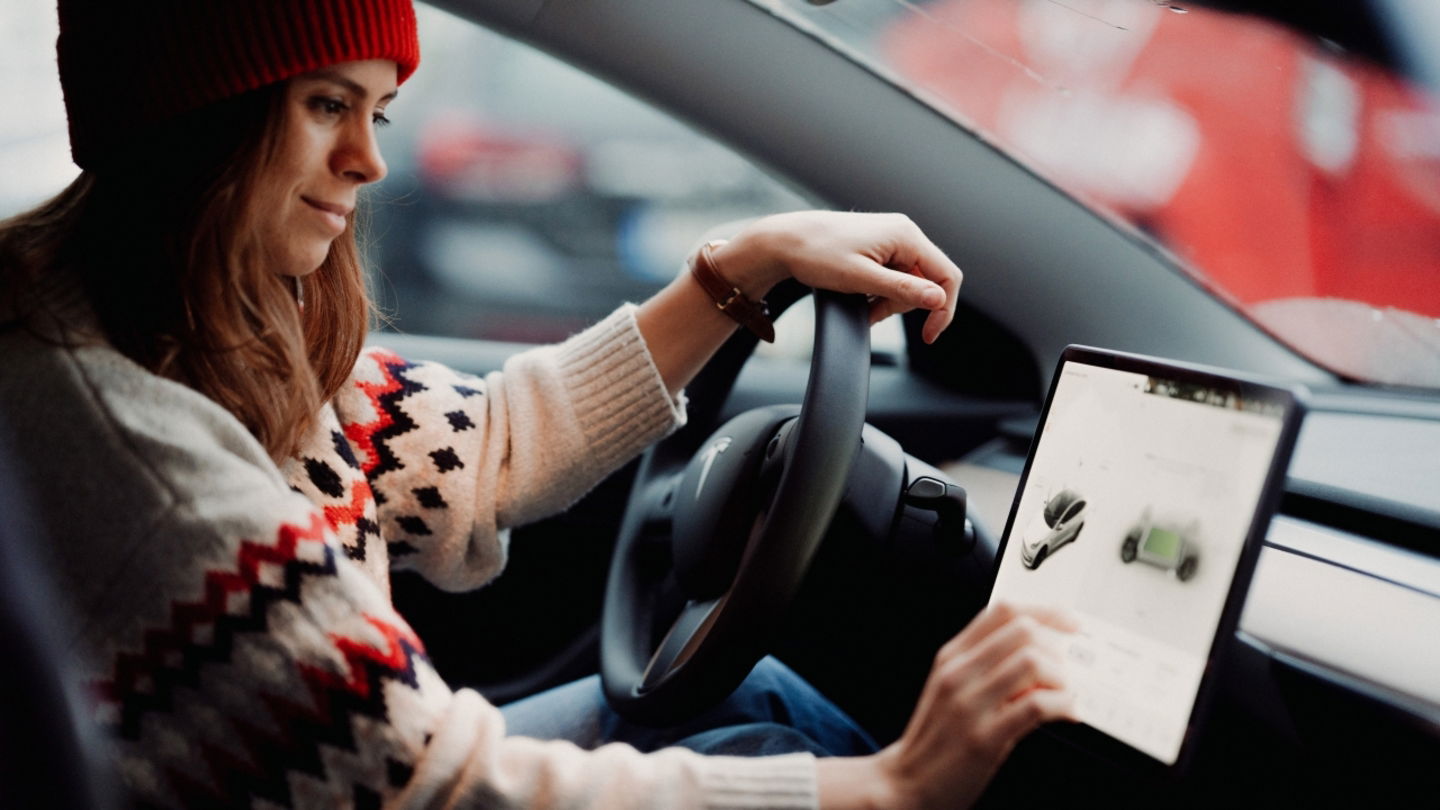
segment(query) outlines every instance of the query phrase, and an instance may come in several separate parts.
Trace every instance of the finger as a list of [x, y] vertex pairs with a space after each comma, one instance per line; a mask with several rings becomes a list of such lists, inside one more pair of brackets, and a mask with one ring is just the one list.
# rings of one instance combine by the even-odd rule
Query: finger
[[963, 671], [969, 662], [968, 651], [997, 631], [1016, 619], [1020, 614], [1013, 605], [1003, 602], [997, 602], [986, 607], [963, 629], [937, 651], [928, 677], [912, 716], [912, 725], [930, 715], [936, 702], [943, 700], [942, 696], [963, 688], [965, 675]]
[[1021, 616], [997, 629], [970, 648], [948, 659], [938, 661], [932, 676], [943, 688], [952, 693], [970, 695], [1003, 673], [1015, 677], [1014, 671], [1007, 672], [1002, 668], [1016, 656], [1025, 657], [1024, 651], [1042, 644], [1040, 624], [1029, 618]]
[[963, 271], [936, 245], [921, 233], [916, 236], [915, 254], [910, 263], [910, 269], [944, 287], [957, 292], [963, 280]]
[[932, 344], [953, 321], [958, 302], [959, 280], [946, 277], [939, 282], [946, 296], [943, 304], [937, 308], [933, 308], [924, 325], [921, 332], [922, 340], [927, 344]]
[[1036, 604], [1016, 604], [998, 601], [997, 605], [1004, 605], [1017, 617], [1023, 616], [1032, 619], [1049, 628], [1068, 633], [1077, 631], [1079, 627], [1078, 621], [1073, 613], [1067, 609], [1050, 605]]
[[991, 717], [988, 732], [996, 741], [1003, 741], [1010, 747], [1043, 723], [1059, 721], [1077, 721], [1073, 694], [1067, 691], [1051, 689], [1036, 689], [1005, 705]]
[[900, 271], [878, 263], [866, 256], [855, 255], [852, 274], [857, 291], [889, 301], [894, 305], [896, 313], [916, 308], [935, 309], [945, 306], [948, 295], [942, 286], [922, 276], [918, 272]]
[[[1030, 649], [1052, 661], [1052, 670], [1058, 669], [1061, 658], [1054, 634], [1062, 631], [1041, 619], [1001, 604], [995, 612], [1004, 614], [995, 619], [985, 615], [973, 622], [977, 635], [972, 638], [962, 638], [971, 628], [946, 645], [937, 653], [927, 684], [936, 690], [949, 694], [971, 693], [978, 684], [989, 682], [1002, 664], [1023, 649]], [[993, 627], [985, 627], [992, 622], [996, 622]]]
[[968, 649], [990, 634], [1019, 615], [1019, 609], [1010, 603], [998, 602], [989, 605], [984, 609], [964, 628], [941, 648], [936, 659], [952, 657], [962, 651]]
[[1072, 632], [1078, 630], [1078, 624], [1069, 613], [1049, 606], [1021, 605], [1000, 601], [990, 604], [958, 634], [941, 649], [941, 655], [952, 655], [961, 650], [973, 647], [986, 637], [1005, 625], [1026, 617], [1059, 631]]
[[1063, 608], [1047, 605], [1024, 605], [1017, 609], [1023, 614], [1030, 617], [1052, 629], [1067, 633], [1072, 633], [1078, 631], [1080, 626], [1076, 616], [1070, 611]]
[[926, 344], [933, 344], [950, 324], [953, 320], [954, 312], [943, 310], [934, 310], [926, 319], [921, 332], [922, 341]]
[[[1028, 620], [1008, 623], [985, 639], [977, 648], [945, 662], [932, 673], [916, 709], [915, 718], [943, 717], [978, 730], [980, 725], [988, 724], [1009, 704], [1037, 690], [1064, 690], [1063, 668], [1057, 655], [1028, 639], [1038, 624]], [[917, 735], [933, 729], [930, 725], [912, 720]], [[982, 731], [977, 738], [983, 740], [989, 735]]]
[[1042, 646], [1031, 644], [1017, 650], [983, 675], [973, 689], [973, 698], [979, 706], [998, 706], [1015, 700], [1036, 689], [1064, 690], [1067, 684], [1058, 655]]
[[932, 343], [951, 323], [958, 305], [958, 295], [963, 279], [963, 273], [957, 265], [927, 238], [922, 235], [918, 237], [917, 257], [911, 268], [913, 272], [937, 284], [945, 293], [946, 299], [940, 307], [934, 307], [922, 330], [922, 338], [927, 344]]
[[894, 315], [903, 314], [911, 309], [888, 299], [882, 298], [875, 298], [870, 302], [869, 317], [869, 323], [873, 325]]

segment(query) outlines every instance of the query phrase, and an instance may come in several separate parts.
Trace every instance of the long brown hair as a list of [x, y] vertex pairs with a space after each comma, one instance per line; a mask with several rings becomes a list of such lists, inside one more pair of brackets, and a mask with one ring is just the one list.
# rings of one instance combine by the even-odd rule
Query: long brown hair
[[[255, 221], [264, 168], [275, 156], [285, 111], [283, 83], [205, 107], [131, 141], [47, 203], [0, 224], [0, 300], [7, 304], [12, 322], [33, 325], [39, 317], [62, 318], [67, 340], [103, 339], [152, 372], [186, 384], [228, 409], [252, 432], [276, 461], [296, 453], [323, 405], [347, 379], [362, 346], [370, 312], [352, 218], [317, 271], [304, 278], [304, 312], [297, 307], [294, 281], [267, 268]], [[69, 278], [94, 317], [90, 324], [60, 314], [64, 283]]]

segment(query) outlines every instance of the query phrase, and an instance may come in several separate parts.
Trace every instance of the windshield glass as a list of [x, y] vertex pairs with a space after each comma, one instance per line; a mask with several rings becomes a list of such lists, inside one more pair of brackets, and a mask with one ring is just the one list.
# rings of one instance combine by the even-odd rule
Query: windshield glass
[[[1299, 353], [1345, 377], [1365, 382], [1440, 388], [1440, 113], [1433, 97], [1389, 67], [1381, 31], [1386, 25], [1361, 13], [1322, 8], [1308, 32], [1257, 16], [1156, 0], [753, 0], [776, 14], [855, 57], [1101, 213], [1147, 235], [1170, 253], [1198, 282]], [[1334, 32], [1357, 32], [1361, 21], [1370, 25], [1342, 45]]]

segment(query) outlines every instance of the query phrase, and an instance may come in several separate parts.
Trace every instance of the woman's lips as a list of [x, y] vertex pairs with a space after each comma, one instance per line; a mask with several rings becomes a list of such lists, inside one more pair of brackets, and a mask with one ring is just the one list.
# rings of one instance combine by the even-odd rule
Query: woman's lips
[[314, 210], [318, 212], [321, 217], [338, 236], [346, 228], [346, 217], [353, 208], [344, 205], [319, 201], [306, 197], [302, 197], [303, 201]]

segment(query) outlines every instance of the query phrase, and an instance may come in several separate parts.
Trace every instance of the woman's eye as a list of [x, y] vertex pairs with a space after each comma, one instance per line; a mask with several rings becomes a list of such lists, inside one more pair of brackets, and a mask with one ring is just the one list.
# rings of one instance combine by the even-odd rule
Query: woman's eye
[[383, 127], [389, 125], [391, 122], [389, 118], [382, 112], [375, 112], [372, 117], [372, 121], [376, 127]]
[[348, 105], [338, 99], [327, 97], [314, 97], [309, 100], [309, 105], [311, 109], [326, 115], [339, 115], [348, 109]]

